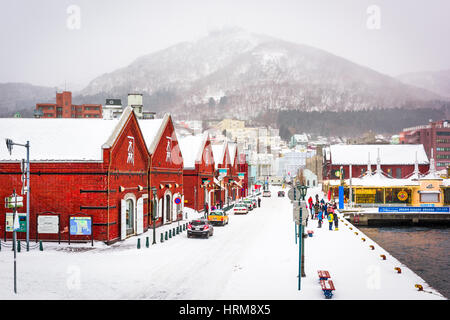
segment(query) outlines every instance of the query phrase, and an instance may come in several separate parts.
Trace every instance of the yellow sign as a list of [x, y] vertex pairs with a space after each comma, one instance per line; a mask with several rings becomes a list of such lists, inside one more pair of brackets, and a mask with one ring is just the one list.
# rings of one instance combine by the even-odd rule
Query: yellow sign
[[397, 196], [400, 201], [404, 201], [407, 200], [408, 196], [407, 192], [403, 191], [400, 191], [397, 195]]
[[376, 189], [355, 189], [355, 194], [376, 194]]

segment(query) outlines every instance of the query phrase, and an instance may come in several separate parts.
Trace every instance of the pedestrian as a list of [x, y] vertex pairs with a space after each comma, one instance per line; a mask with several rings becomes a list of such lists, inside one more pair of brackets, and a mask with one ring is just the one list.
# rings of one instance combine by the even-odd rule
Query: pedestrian
[[204, 207], [205, 217], [208, 215], [209, 211], [209, 207], [208, 202], [205, 202]]
[[221, 199], [219, 203], [219, 208], [222, 209], [223, 207], [223, 202]]
[[315, 217], [315, 215], [317, 215], [319, 211], [320, 208], [319, 203], [317, 200], [316, 203], [314, 205], [314, 214], [312, 215], [312, 219], [316, 218]]
[[258, 197], [258, 207], [262, 206], [261, 205], [261, 199], [262, 198]]
[[331, 211], [328, 213], [328, 217], [327, 217], [329, 224], [329, 230], [332, 230], [333, 222], [333, 214]]
[[322, 226], [323, 215], [323, 211], [320, 211], [318, 215], [318, 228], [321, 228]]
[[337, 216], [336, 211], [333, 211], [334, 220], [335, 230], [336, 231], [338, 231], [338, 222], [339, 220]]

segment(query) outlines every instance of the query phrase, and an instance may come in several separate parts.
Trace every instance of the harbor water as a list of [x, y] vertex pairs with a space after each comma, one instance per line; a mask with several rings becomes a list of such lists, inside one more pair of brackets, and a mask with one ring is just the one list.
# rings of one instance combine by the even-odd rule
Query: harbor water
[[437, 290], [449, 300], [450, 296], [450, 228], [422, 227], [384, 227], [357, 227], [364, 233], [427, 282], [431, 286]]

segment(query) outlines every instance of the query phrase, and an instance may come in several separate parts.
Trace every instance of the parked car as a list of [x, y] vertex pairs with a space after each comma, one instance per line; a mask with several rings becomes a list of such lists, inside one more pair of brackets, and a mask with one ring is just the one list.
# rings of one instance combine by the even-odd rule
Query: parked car
[[254, 206], [253, 201], [249, 199], [244, 199], [243, 202], [246, 206], [247, 205], [249, 211], [253, 210]]
[[271, 197], [271, 192], [269, 190], [265, 190], [264, 192], [263, 190], [263, 197]]
[[285, 192], [283, 191], [278, 191], [278, 197], [285, 197]]
[[209, 236], [213, 236], [214, 230], [214, 228], [212, 224], [206, 219], [196, 219], [198, 220], [193, 220], [188, 224], [187, 229], [187, 236], [188, 238], [192, 236], [200, 236], [204, 237], [209, 238]]
[[236, 205], [235, 203], [233, 210], [234, 214], [247, 214], [249, 211], [248, 206], [246, 204], [242, 203], [237, 203]]
[[211, 224], [216, 225], [220, 224], [223, 226], [226, 224], [228, 224], [229, 220], [227, 213], [223, 210], [218, 209], [210, 212], [208, 216], [208, 220]]

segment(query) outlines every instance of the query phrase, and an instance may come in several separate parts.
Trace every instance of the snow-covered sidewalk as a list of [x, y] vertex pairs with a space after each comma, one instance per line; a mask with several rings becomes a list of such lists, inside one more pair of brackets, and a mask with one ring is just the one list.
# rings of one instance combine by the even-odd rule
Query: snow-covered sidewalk
[[[94, 248], [87, 244], [62, 245], [45, 243], [43, 252], [36, 250], [18, 253], [18, 295], [13, 294], [13, 253], [3, 248], [0, 254], [0, 299], [190, 299], [194, 300], [247, 299], [324, 299], [317, 275], [317, 270], [328, 270], [336, 287], [333, 299], [444, 299], [441, 295], [429, 288], [423, 280], [351, 225], [346, 226], [340, 221], [339, 231], [329, 231], [327, 222], [318, 230], [316, 220], [310, 220], [306, 230], [314, 230], [314, 236], [305, 240], [305, 267], [306, 277], [302, 279], [302, 289], [298, 292], [298, 247], [295, 243], [295, 231], [291, 202], [287, 197], [277, 198], [278, 188], [273, 187], [271, 198], [262, 198], [261, 208], [257, 208], [246, 215], [230, 215], [229, 225], [214, 227], [214, 235], [208, 239], [187, 238], [186, 231], [160, 244], [160, 233], [176, 227], [177, 223], [157, 228], [157, 244], [145, 248], [145, 237], [149, 237], [152, 243], [152, 228], [144, 234], [109, 246], [96, 242]], [[188, 209], [188, 218], [193, 219], [204, 215]], [[420, 292], [413, 286], [417, 283], [433, 293]], [[141, 238], [141, 249], [136, 248], [137, 238]], [[394, 267], [401, 267], [402, 273], [398, 274]], [[380, 254], [385, 254], [387, 259], [382, 261]], [[314, 195], [318, 190], [311, 189], [310, 193]], [[370, 250], [369, 245], [374, 245], [375, 250]]]

